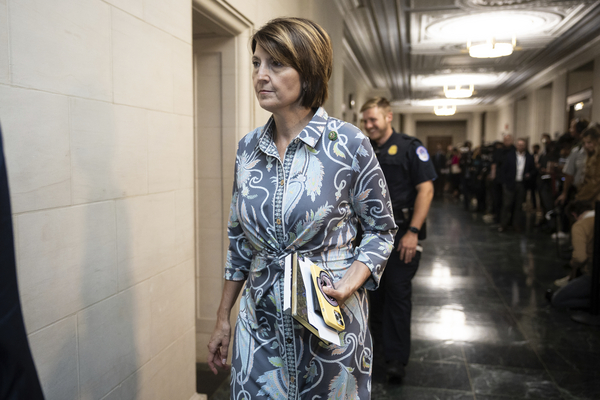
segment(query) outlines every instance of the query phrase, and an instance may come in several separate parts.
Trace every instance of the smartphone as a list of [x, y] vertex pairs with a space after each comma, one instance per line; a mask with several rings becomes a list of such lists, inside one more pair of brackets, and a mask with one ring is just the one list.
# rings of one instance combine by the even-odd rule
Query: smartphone
[[311, 274], [316, 295], [319, 304], [322, 317], [327, 325], [339, 331], [344, 330], [345, 326], [342, 314], [340, 308], [336, 299], [325, 294], [322, 289], [324, 286], [333, 287], [333, 280], [330, 274], [313, 263], [311, 265]]

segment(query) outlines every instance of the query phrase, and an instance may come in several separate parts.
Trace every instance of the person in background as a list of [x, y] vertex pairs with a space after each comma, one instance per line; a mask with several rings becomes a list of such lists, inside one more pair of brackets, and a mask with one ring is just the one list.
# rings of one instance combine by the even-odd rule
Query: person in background
[[464, 209], [468, 211], [470, 208], [470, 204], [473, 193], [472, 184], [473, 171], [471, 170], [472, 164], [472, 144], [470, 141], [466, 141], [464, 145], [460, 150], [459, 166], [461, 170], [461, 183], [460, 185], [463, 198]]
[[450, 169], [451, 192], [453, 198], [457, 199], [459, 198], [460, 190], [461, 173], [462, 171], [460, 167], [460, 152], [456, 147], [452, 147], [451, 156], [447, 161]]
[[471, 169], [471, 186], [474, 194], [477, 200], [477, 212], [485, 212], [486, 208], [486, 180], [489, 169], [482, 154], [482, 147], [480, 146], [473, 151]]
[[521, 231], [523, 218], [522, 205], [526, 198], [526, 192], [530, 186], [531, 180], [535, 178], [535, 167], [533, 158], [526, 148], [526, 141], [523, 139], [518, 139], [516, 148], [507, 154], [500, 171], [500, 177], [502, 184], [503, 202], [503, 207], [501, 217], [501, 224], [497, 231], [502, 232], [506, 230], [512, 220], [512, 224], [516, 231]]
[[[541, 138], [542, 146], [543, 146], [542, 150], [538, 155], [537, 162], [534, 158], [536, 168], [538, 172], [536, 175], [536, 185], [540, 201], [541, 208], [544, 215], [554, 209], [554, 204], [552, 190], [552, 172], [554, 163], [552, 157], [555, 144], [548, 133], [544, 133]], [[546, 219], [544, 218], [539, 225], [543, 224]]]
[[572, 147], [569, 155], [563, 168], [564, 182], [562, 192], [555, 200], [556, 204], [564, 205], [574, 198], [578, 188], [583, 182], [583, 177], [587, 158], [587, 154], [583, 146], [581, 139], [581, 134], [588, 125], [588, 121], [576, 119], [571, 122], [569, 134], [572, 141]]
[[598, 123], [594, 123], [585, 130], [582, 135], [582, 139], [584, 150], [586, 151], [587, 157], [583, 181], [575, 198], [576, 200], [587, 201], [596, 201], [600, 200], [600, 126]]
[[500, 174], [501, 169], [507, 154], [514, 151], [513, 138], [510, 134], [503, 135], [503, 142], [496, 145], [492, 158], [490, 178], [493, 182], [493, 208], [496, 222], [500, 222], [503, 206], [503, 185]]
[[[537, 190], [537, 175], [535, 180], [534, 178], [531, 183], [530, 193], [532, 206], [535, 211], [538, 207]], [[534, 165], [538, 171], [539, 160], [541, 153], [541, 148], [539, 144], [534, 144], [532, 147], [532, 155], [534, 159]]]
[[368, 100], [361, 108], [362, 117], [366, 131], [374, 146], [377, 157], [388, 183], [396, 222], [399, 228], [390, 257], [379, 288], [371, 293], [370, 315], [374, 344], [381, 344], [387, 367], [387, 374], [390, 382], [400, 383], [404, 376], [410, 353], [410, 330], [412, 303], [411, 304], [412, 288], [411, 281], [417, 271], [421, 254], [419, 241], [425, 238], [425, 221], [434, 193], [433, 181], [437, 177], [434, 166], [426, 149], [417, 138], [395, 132], [391, 124], [393, 117], [388, 99], [378, 97]]
[[576, 200], [567, 205], [567, 211], [575, 221], [571, 229], [571, 238], [573, 249], [572, 257], [570, 261], [571, 273], [564, 278], [558, 280], [554, 283], [561, 288], [551, 295], [551, 304], [556, 307], [581, 308], [586, 308], [590, 306], [591, 283], [591, 269], [593, 262], [594, 228], [595, 220], [595, 212], [591, 203], [577, 200]]
[[443, 151], [441, 143], [437, 143], [436, 147], [436, 151], [432, 158], [433, 163], [438, 179], [434, 180], [435, 197], [443, 197], [444, 187], [446, 179], [445, 178], [447, 175], [446, 171], [447, 169], [447, 161], [445, 153]]
[[[328, 116], [322, 106], [328, 96], [328, 83], [333, 67], [332, 45], [328, 35], [317, 23], [301, 18], [279, 18], [269, 22], [254, 34], [251, 39], [254, 90], [260, 106], [273, 114], [266, 124], [247, 134], [238, 144], [228, 231], [230, 243], [225, 266], [225, 282], [216, 324], [208, 345], [208, 364], [215, 374], [226, 365], [230, 342], [233, 338], [231, 369], [231, 399], [293, 399], [334, 398], [341, 387], [348, 398], [370, 399], [372, 344], [367, 320], [368, 306], [366, 289], [376, 289], [392, 249], [396, 228], [385, 178], [368, 139], [357, 127]], [[334, 298], [340, 306], [345, 324], [341, 345], [328, 345], [282, 310], [284, 299], [284, 259], [296, 252], [333, 275], [334, 287], [322, 288], [325, 294]], [[245, 285], [233, 336], [230, 324], [230, 313], [240, 292]], [[359, 222], [363, 228], [363, 237], [357, 248], [353, 244]]]

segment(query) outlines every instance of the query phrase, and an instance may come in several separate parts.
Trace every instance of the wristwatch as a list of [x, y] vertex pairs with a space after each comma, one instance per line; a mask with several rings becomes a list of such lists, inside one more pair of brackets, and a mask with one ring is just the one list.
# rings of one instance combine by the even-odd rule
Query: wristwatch
[[411, 226], [407, 229], [413, 233], [417, 234], [421, 231], [419, 229], [413, 226]]

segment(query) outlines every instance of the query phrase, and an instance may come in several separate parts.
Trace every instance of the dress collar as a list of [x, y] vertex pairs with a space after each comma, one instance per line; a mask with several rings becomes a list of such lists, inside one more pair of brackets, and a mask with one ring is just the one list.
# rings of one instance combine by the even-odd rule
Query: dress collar
[[[304, 129], [300, 132], [296, 138], [300, 140], [312, 148], [314, 148], [325, 131], [328, 119], [328, 115], [324, 108], [319, 107], [310, 121]], [[274, 119], [272, 115], [263, 128], [260, 137], [258, 141], [258, 145], [261, 150], [268, 155], [277, 156], [278, 154], [273, 138]]]

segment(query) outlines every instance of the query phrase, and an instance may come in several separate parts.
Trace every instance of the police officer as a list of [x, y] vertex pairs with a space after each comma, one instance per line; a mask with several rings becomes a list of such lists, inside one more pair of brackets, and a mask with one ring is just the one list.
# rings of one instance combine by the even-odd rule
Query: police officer
[[361, 109], [363, 126], [373, 145], [388, 185], [396, 223], [399, 227], [394, 246], [378, 289], [370, 294], [370, 313], [372, 333], [376, 354], [383, 352], [386, 363], [387, 376], [392, 383], [400, 383], [404, 375], [404, 368], [408, 362], [410, 347], [411, 295], [412, 291], [411, 280], [417, 271], [421, 249], [417, 241], [424, 238], [424, 224], [434, 192], [433, 181], [437, 177], [434, 166], [426, 149], [418, 139], [404, 134], [395, 133], [391, 125], [393, 116], [389, 101], [384, 98], [377, 97], [367, 101]]

